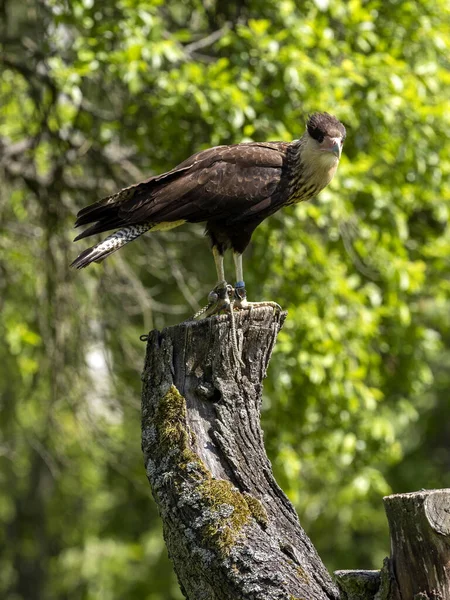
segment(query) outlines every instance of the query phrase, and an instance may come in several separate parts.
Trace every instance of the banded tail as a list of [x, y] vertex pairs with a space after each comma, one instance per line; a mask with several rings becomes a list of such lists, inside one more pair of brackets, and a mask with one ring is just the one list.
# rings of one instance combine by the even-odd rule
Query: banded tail
[[127, 226], [109, 236], [99, 243], [83, 251], [73, 262], [70, 266], [79, 269], [84, 268], [93, 262], [101, 262], [108, 256], [144, 233], [151, 229], [153, 225], [150, 223], [145, 223], [141, 224]]

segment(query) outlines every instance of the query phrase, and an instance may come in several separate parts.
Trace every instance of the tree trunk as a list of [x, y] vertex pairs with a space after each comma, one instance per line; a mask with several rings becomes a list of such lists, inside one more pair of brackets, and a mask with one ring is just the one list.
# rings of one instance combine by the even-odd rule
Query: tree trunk
[[329, 600], [338, 598], [338, 591], [310, 541], [300, 526], [295, 510], [274, 479], [270, 463], [265, 452], [260, 422], [262, 383], [276, 338], [286, 315], [275, 315], [270, 307], [236, 313], [236, 332], [242, 365], [236, 360], [229, 314], [189, 323], [149, 333], [144, 373], [142, 440], [147, 473], [163, 522], [165, 539], [184, 595], [190, 600]]
[[237, 349], [229, 314], [196, 322], [186, 322], [160, 332], [149, 333], [143, 381], [142, 408], [142, 442], [147, 473], [163, 522], [165, 538], [184, 595], [190, 600], [398, 600], [450, 600], [450, 490], [433, 490], [389, 496], [384, 499], [391, 535], [391, 557], [385, 559], [382, 571], [337, 571], [335, 586], [311, 543], [300, 526], [295, 510], [275, 481], [264, 447], [260, 421], [262, 383], [276, 338], [286, 314], [275, 316], [271, 307], [236, 314]]
[[450, 600], [450, 488], [441, 490], [425, 490], [413, 493], [392, 495], [384, 498], [384, 502], [390, 530], [391, 542], [391, 567], [397, 583], [399, 596], [403, 599], [428, 600]]
[[450, 489], [444, 489], [392, 495], [384, 498], [385, 508], [389, 523], [391, 542], [391, 557], [385, 559], [382, 571], [336, 571], [335, 575], [341, 594], [341, 600], [450, 600]]

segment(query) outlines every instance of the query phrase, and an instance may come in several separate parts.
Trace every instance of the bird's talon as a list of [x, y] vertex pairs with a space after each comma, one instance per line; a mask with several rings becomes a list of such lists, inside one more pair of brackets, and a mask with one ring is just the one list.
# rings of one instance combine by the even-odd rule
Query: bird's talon
[[277, 315], [282, 312], [282, 307], [277, 303], [273, 301], [252, 302], [248, 302], [245, 298], [242, 302], [236, 302], [240, 309], [248, 309], [250, 310], [254, 308], [271, 307]]
[[193, 320], [200, 320], [218, 314], [223, 310], [230, 311], [230, 300], [234, 291], [233, 287], [225, 281], [220, 281], [208, 295], [208, 304], [193, 316]]
[[245, 299], [241, 300], [236, 300], [235, 305], [237, 310], [243, 310], [248, 308], [251, 307], [251, 303], [250, 303]]
[[243, 281], [241, 281], [236, 283], [234, 290], [234, 296], [236, 304], [236, 308], [240, 310], [244, 309], [248, 307], [247, 295], [245, 286]]
[[237, 285], [234, 289], [234, 293], [236, 301], [241, 302], [246, 301], [246, 291], [245, 287], [237, 287]]
[[219, 295], [214, 290], [210, 292], [208, 296], [208, 306], [211, 305], [215, 304], [217, 303], [219, 299]]

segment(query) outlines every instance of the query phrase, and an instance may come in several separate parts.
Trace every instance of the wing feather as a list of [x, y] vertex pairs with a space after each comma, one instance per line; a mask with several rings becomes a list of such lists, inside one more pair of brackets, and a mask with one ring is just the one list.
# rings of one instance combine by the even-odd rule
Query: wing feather
[[201, 222], [210, 219], [230, 219], [244, 213], [252, 214], [258, 206], [276, 193], [285, 168], [288, 142], [268, 142], [216, 147], [197, 153], [170, 171], [124, 189], [80, 211], [75, 226], [94, 223], [79, 238], [127, 225], [148, 222], [156, 223], [164, 221], [186, 220], [193, 222]]
[[216, 218], [225, 217], [274, 194], [280, 181], [286, 155], [286, 143], [270, 144], [244, 144], [214, 148], [198, 155], [195, 163], [189, 171], [174, 179], [159, 186], [145, 199], [140, 198], [140, 191], [122, 205], [119, 212], [122, 219], [137, 221], [162, 221], [176, 219], [183, 219], [191, 221], [203, 221], [212, 217]]

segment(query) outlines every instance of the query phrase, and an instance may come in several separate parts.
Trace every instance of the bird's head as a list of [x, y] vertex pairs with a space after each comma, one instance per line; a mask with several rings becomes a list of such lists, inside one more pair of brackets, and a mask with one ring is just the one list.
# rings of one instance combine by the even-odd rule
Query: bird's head
[[323, 113], [315, 113], [309, 116], [306, 126], [305, 138], [307, 151], [322, 163], [336, 166], [340, 158], [346, 134], [346, 130], [343, 124], [333, 116], [325, 112]]

